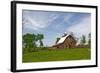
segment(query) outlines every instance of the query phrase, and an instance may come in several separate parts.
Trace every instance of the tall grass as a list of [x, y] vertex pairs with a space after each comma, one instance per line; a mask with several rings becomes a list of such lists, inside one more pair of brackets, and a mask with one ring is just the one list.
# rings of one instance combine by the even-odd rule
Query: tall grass
[[92, 49], [88, 48], [80, 48], [66, 49], [42, 49], [44, 48], [40, 49], [37, 51], [28, 53], [24, 53], [23, 55], [23, 59], [22, 59], [24, 63], [31, 62], [38, 62], [53, 61], [57, 61], [72, 60], [84, 60], [92, 58], [91, 57], [91, 51], [90, 50]]

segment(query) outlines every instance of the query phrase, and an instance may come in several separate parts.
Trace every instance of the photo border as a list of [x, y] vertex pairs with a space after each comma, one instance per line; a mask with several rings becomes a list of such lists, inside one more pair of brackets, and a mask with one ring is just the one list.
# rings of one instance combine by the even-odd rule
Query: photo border
[[[67, 69], [80, 68], [93, 67], [97, 67], [98, 65], [98, 58], [97, 53], [98, 55], [97, 51], [98, 53], [98, 48], [97, 50], [98, 46], [97, 48], [98, 44], [98, 36], [97, 38], [98, 34], [98, 30], [97, 32], [98, 24], [97, 26], [98, 22], [98, 7], [97, 6], [83, 5], [68, 4], [64, 4], [52, 3], [39, 2], [35, 2], [21, 1], [11, 1], [11, 71], [14, 72], [18, 72], [29, 71], [33, 71], [48, 70], [63, 69]], [[16, 12], [17, 4], [28, 4], [43, 5], [56, 6], [60, 6], [67, 7], [65, 6], [70, 7], [75, 7], [90, 8], [95, 8], [96, 10], [96, 30], [95, 34], [96, 38], [95, 37], [96, 41], [96, 49], [95, 47], [96, 51], [96, 62], [95, 60], [96, 64], [94, 65], [89, 65], [81, 66], [63, 67], [49, 68], [34, 69], [29, 69], [17, 70], [16, 66], [17, 64], [16, 58], [17, 60], [16, 55], [16, 46], [17, 48], [16, 43], [16, 38], [17, 40], [16, 35], [17, 35], [16, 32]]]

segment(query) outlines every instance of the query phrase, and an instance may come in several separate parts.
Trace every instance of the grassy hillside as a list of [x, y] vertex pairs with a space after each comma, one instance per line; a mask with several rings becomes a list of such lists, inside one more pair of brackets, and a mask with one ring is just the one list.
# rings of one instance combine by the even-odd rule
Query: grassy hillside
[[52, 61], [58, 61], [71, 60], [81, 60], [90, 59], [91, 57], [91, 51], [90, 50], [92, 49], [88, 48], [75, 48], [73, 49], [66, 49], [60, 50], [62, 49], [48, 50], [42, 50], [34, 52], [28, 53], [23, 54], [23, 61], [24, 63], [31, 62], [39, 62]]

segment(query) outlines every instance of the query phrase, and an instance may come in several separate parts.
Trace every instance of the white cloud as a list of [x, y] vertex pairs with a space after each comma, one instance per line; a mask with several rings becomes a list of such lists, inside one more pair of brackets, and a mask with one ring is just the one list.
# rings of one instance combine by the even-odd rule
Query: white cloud
[[78, 24], [74, 24], [74, 25], [69, 27], [67, 30], [67, 31], [72, 32], [76, 34], [78, 34], [78, 36], [84, 35], [88, 35], [91, 31], [91, 20], [90, 16], [88, 17], [86, 17], [81, 20]]
[[67, 22], [71, 19], [69, 18], [72, 18], [74, 14], [69, 14], [66, 16], [64, 16], [64, 21], [68, 21]]
[[59, 15], [57, 14], [53, 14], [49, 17], [51, 18], [47, 20], [49, 21], [47, 21], [48, 23], [53, 21], [59, 17]]
[[88, 35], [91, 31], [91, 17], [89, 16], [90, 17], [86, 17], [77, 24], [73, 24], [75, 25], [69, 27], [67, 30], [69, 32], [73, 32], [75, 37], [76, 37], [78, 41], [77, 44], [81, 43], [80, 42], [80, 37], [81, 39], [82, 35], [85, 35], [86, 39], [86, 43], [85, 44], [89, 43], [88, 42]]
[[41, 26], [41, 24], [40, 24], [33, 19], [29, 16], [25, 16], [23, 22], [23, 26], [26, 28], [28, 28], [36, 30], [39, 28], [43, 28], [45, 26]]
[[[24, 14], [23, 19], [23, 27], [26, 28], [33, 29], [34, 30], [38, 30], [46, 27], [53, 21], [59, 17], [59, 15], [57, 14], [53, 14], [47, 17], [43, 16], [45, 17], [41, 18], [41, 14], [40, 16], [39, 14], [40, 18], [38, 17], [32, 17], [31, 14], [30, 16], [28, 12]], [[37, 19], [38, 19], [38, 20], [37, 21]]]

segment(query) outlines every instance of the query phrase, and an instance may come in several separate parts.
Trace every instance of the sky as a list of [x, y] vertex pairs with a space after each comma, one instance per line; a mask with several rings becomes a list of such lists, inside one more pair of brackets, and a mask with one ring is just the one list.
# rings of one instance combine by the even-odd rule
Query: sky
[[76, 37], [80, 38], [82, 36], [80, 35], [85, 35], [87, 36], [91, 31], [91, 14], [89, 13], [84, 13], [80, 12], [82, 13], [76, 12], [65, 12], [49, 11], [44, 11], [28, 10], [23, 10], [22, 15], [22, 24], [23, 30], [22, 28], [23, 34], [23, 35], [28, 33], [32, 33], [36, 34], [40, 33], [44, 35], [44, 39], [43, 40], [44, 46], [51, 46], [55, 44], [56, 40], [56, 38], [60, 37], [64, 34], [63, 33], [67, 32], [68, 33], [73, 32]]

